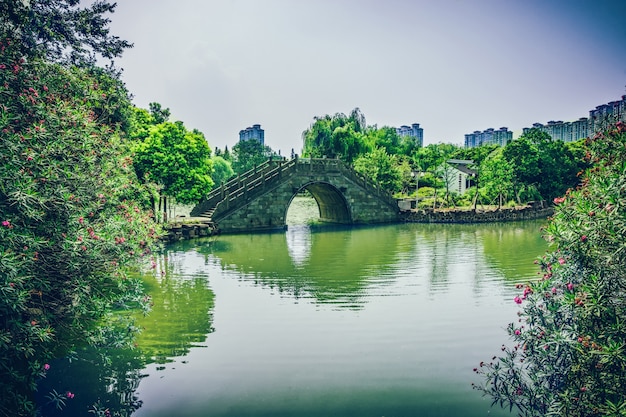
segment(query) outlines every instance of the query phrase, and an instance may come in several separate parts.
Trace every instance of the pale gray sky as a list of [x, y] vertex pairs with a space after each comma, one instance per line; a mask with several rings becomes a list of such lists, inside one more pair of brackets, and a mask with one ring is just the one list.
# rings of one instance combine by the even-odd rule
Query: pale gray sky
[[266, 144], [285, 155], [302, 149], [301, 132], [310, 126], [314, 117], [360, 108], [369, 123], [387, 127], [419, 122], [424, 129], [425, 144], [441, 142], [463, 144], [464, 133], [505, 126], [517, 133], [533, 123], [554, 120], [570, 121], [585, 116], [597, 105], [617, 100], [626, 92], [626, 1], [599, 0], [238, 0], [119, 0], [111, 25], [112, 33], [135, 44], [116, 64], [124, 69], [123, 78], [137, 106], [145, 108], [153, 101], [170, 108], [173, 118], [203, 132], [211, 147], [231, 147], [237, 142], [239, 130], [258, 123], [265, 131]]

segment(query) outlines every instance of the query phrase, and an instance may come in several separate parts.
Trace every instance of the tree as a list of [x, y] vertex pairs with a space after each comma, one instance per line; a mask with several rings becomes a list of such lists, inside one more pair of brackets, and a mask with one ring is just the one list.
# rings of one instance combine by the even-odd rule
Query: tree
[[[444, 184], [445, 192], [444, 198], [447, 206], [451, 205], [450, 204], [452, 191], [454, 186], [457, 182], [457, 178], [458, 172], [453, 166], [446, 162], [443, 162], [440, 166], [436, 168], [435, 172], [442, 180]], [[455, 205], [453, 197], [452, 201], [452, 205]]]
[[169, 108], [163, 109], [160, 103], [153, 102], [149, 104], [150, 114], [152, 118], [152, 124], [159, 124], [168, 121], [170, 116], [170, 112]]
[[578, 183], [577, 174], [584, 166], [580, 163], [580, 159], [563, 141], [553, 141], [548, 134], [538, 129], [534, 128], [526, 132], [518, 139], [507, 144], [504, 150], [503, 157], [513, 166], [515, 192], [518, 202], [526, 201], [538, 198], [549, 200], [564, 193], [568, 188], [575, 187]]
[[29, 58], [38, 57], [51, 61], [77, 64], [94, 63], [97, 55], [109, 59], [119, 57], [125, 49], [132, 47], [130, 43], [110, 34], [108, 26], [110, 22], [106, 15], [114, 12], [116, 4], [101, 0], [94, 1], [88, 6], [81, 6], [79, 0], [5, 0], [0, 3], [0, 30], [5, 38], [12, 40], [19, 54]]
[[262, 144], [256, 140], [245, 140], [243, 141], [239, 141], [232, 149], [231, 157], [232, 161], [232, 168], [236, 174], [241, 174], [265, 162], [273, 153], [270, 147]]
[[372, 145], [367, 142], [365, 118], [358, 108], [354, 108], [348, 117], [342, 113], [338, 113], [333, 116], [328, 115], [314, 118], [315, 122], [311, 126], [311, 127], [303, 132], [303, 156], [317, 158], [325, 157], [332, 158], [338, 158], [348, 163], [352, 163], [358, 156], [367, 153], [372, 149]]
[[504, 149], [503, 156], [511, 165], [513, 169], [514, 180], [514, 190], [518, 203], [531, 200], [540, 197], [536, 189], [537, 185], [541, 178], [539, 167], [539, 152], [534, 142], [527, 135], [523, 135], [516, 140], [510, 142]]
[[135, 168], [139, 177], [146, 181], [152, 181], [162, 186], [161, 195], [174, 197], [178, 202], [185, 204], [192, 204], [201, 201], [209, 192], [213, 186], [212, 173], [211, 151], [202, 133], [197, 130], [188, 131], [181, 121], [176, 122], [163, 122], [150, 127], [147, 138], [135, 145]]
[[497, 148], [488, 157], [484, 159], [482, 164], [480, 165], [479, 178], [483, 193], [489, 202], [495, 201], [497, 198], [499, 208], [501, 208], [503, 200], [506, 201], [513, 190], [513, 170], [510, 164], [503, 158], [503, 148]]
[[[93, 68], [64, 67], [33, 58], [24, 61], [22, 47], [0, 38], [0, 310], [2, 317], [0, 327], [0, 416], [33, 415], [32, 389], [35, 379], [45, 372], [45, 362], [57, 355], [63, 355], [75, 340], [104, 343], [96, 337], [95, 327], [106, 322], [107, 314], [114, 306], [139, 305], [144, 298], [137, 280], [127, 276], [128, 269], [147, 260], [158, 233], [151, 216], [147, 191], [138, 181], [133, 169], [131, 154], [121, 126], [129, 124], [116, 119], [130, 113], [126, 106], [127, 91], [108, 88], [117, 84], [101, 71]], [[106, 343], [118, 343], [113, 338]]]
[[431, 144], [425, 147], [417, 149], [417, 150], [413, 155], [414, 166], [424, 172], [435, 172], [444, 162], [452, 157], [454, 153], [458, 151], [459, 147], [455, 145], [439, 143], [440, 144]]
[[541, 173], [541, 178], [538, 184], [538, 190], [542, 197], [549, 201], [553, 200], [556, 197], [561, 196], [570, 188], [575, 188], [579, 182], [577, 175], [580, 169], [575, 156], [564, 142], [560, 141], [548, 141], [540, 143], [538, 147], [539, 153], [539, 169]]
[[376, 148], [371, 152], [358, 158], [354, 164], [354, 169], [375, 181], [384, 189], [390, 192], [396, 192], [400, 190], [402, 185], [402, 174], [395, 155], [389, 155], [384, 148]]
[[226, 182], [234, 175], [234, 171], [230, 163], [220, 156], [214, 156], [212, 159], [213, 168], [213, 172], [212, 177], [214, 184], [218, 186]]
[[626, 283], [624, 239], [626, 232], [626, 195], [623, 188], [626, 183], [626, 126], [619, 123], [589, 141], [589, 156], [593, 166], [585, 172], [581, 187], [553, 200], [557, 204], [555, 215], [545, 230], [545, 235], [552, 247], [540, 261], [543, 279], [521, 286], [523, 293], [515, 297], [515, 302], [520, 304], [519, 322], [508, 324], [508, 332], [513, 342], [513, 346], [503, 346], [501, 355], [475, 369], [485, 379], [477, 387], [502, 406], [517, 408], [521, 416], [624, 416], [626, 412], [626, 305], [624, 298]]
[[396, 128], [387, 127], [383, 127], [379, 129], [372, 129], [369, 135], [369, 140], [373, 142], [373, 146], [385, 149], [388, 154], [402, 154], [402, 139], [397, 133]]

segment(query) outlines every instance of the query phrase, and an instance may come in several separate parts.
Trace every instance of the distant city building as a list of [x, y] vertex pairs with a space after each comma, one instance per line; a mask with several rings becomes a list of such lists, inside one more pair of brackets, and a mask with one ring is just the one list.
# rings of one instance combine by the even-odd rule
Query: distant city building
[[420, 128], [419, 123], [414, 123], [410, 126], [404, 125], [396, 129], [397, 134], [402, 137], [407, 136], [414, 138], [415, 144], [419, 147], [423, 147], [423, 128]]
[[[537, 129], [538, 129], [550, 135], [553, 140], [560, 140], [564, 142], [569, 142], [576, 141], [580, 139], [588, 137], [589, 133], [589, 126], [588, 119], [583, 117], [576, 121], [572, 122], [554, 121], [550, 121], [545, 125], [538, 123], [534, 123], [531, 127]], [[527, 133], [531, 128], [523, 128], [523, 133]]]
[[623, 121], [626, 122], [626, 95], [622, 95], [621, 100], [611, 102], [598, 106], [593, 110], [589, 110], [589, 134], [591, 135], [602, 129], [608, 123], [619, 121]]
[[[600, 130], [608, 124], [618, 121], [626, 121], [626, 94], [620, 100], [597, 106], [595, 109], [589, 111], [589, 118], [583, 117], [574, 122], [550, 121], [545, 125], [538, 123], [534, 123], [531, 127], [539, 129], [549, 134], [553, 140], [561, 140], [565, 142], [571, 142], [591, 136]], [[525, 133], [532, 128], [524, 128], [523, 131]]]
[[500, 129], [496, 130], [492, 128], [482, 131], [475, 131], [472, 133], [465, 135], [465, 148], [471, 148], [481, 146], [483, 145], [496, 144], [500, 146], [506, 146], [506, 144], [512, 140], [513, 133], [506, 127], [501, 127]]
[[264, 145], [264, 130], [262, 129], [260, 124], [255, 124], [252, 126], [240, 131], [239, 134], [239, 140], [242, 141], [254, 139]]

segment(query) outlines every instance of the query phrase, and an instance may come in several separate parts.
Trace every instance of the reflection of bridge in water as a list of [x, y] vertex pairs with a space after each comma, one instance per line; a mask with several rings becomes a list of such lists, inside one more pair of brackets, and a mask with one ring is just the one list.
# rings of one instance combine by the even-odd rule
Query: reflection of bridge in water
[[283, 229], [288, 208], [293, 198], [303, 190], [307, 190], [316, 201], [319, 209], [320, 221], [338, 224], [369, 224], [395, 222], [399, 220], [399, 210], [397, 201], [386, 191], [339, 160], [333, 159], [313, 159], [296, 158], [289, 160], [269, 161], [233, 179], [212, 191], [207, 198], [192, 210], [191, 215], [211, 219], [218, 227], [221, 232], [236, 232], [265, 231]]

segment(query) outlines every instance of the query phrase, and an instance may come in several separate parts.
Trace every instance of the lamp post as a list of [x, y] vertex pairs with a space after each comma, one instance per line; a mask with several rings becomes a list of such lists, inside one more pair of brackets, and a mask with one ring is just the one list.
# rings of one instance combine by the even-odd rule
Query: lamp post
[[417, 171], [411, 171], [411, 176], [416, 178], [416, 188], [415, 207], [417, 210], [418, 206], [418, 199], [419, 181], [419, 177], [421, 173], [419, 170], [415, 170]]

